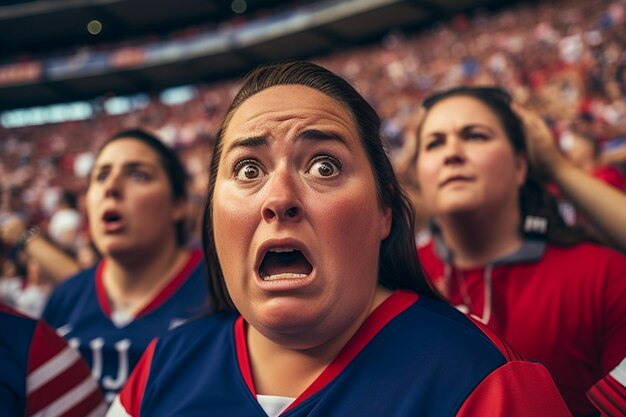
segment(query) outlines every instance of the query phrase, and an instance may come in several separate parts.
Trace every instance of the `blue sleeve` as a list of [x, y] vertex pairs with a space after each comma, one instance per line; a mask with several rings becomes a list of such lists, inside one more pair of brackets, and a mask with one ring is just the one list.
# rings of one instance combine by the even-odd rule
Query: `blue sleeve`
[[54, 291], [47, 301], [45, 308], [42, 315], [42, 319], [48, 323], [51, 327], [55, 328], [57, 327], [55, 322], [57, 321], [56, 315], [58, 302], [57, 301], [58, 296], [57, 295], [57, 291]]
[[2, 416], [16, 417], [25, 415], [26, 393], [26, 380], [29, 352], [33, 334], [36, 326], [36, 321], [6, 313], [0, 312], [0, 350], [0, 412]]

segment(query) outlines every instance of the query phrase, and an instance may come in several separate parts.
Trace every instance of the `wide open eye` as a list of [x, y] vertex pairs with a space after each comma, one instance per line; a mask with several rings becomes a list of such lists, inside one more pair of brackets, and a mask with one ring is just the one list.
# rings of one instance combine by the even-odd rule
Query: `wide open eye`
[[336, 176], [340, 174], [341, 170], [341, 163], [336, 159], [332, 157], [328, 156], [317, 156], [312, 162], [307, 172], [311, 175], [317, 178], [331, 178]]
[[244, 182], [248, 182], [256, 180], [262, 177], [264, 173], [257, 161], [251, 159], [247, 159], [236, 163], [234, 170], [234, 176], [236, 180]]

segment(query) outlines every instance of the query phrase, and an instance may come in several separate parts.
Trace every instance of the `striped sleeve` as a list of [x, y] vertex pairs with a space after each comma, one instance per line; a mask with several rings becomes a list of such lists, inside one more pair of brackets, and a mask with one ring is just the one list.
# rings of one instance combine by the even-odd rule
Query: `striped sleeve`
[[601, 413], [603, 417], [622, 417], [626, 416], [626, 358], [624, 358], [620, 364], [604, 378], [598, 382], [588, 390], [587, 395], [590, 400]]
[[29, 352], [28, 369], [26, 384], [27, 398], [26, 417], [67, 417], [76, 416], [99, 417], [104, 416], [106, 410], [101, 393], [86, 364], [77, 351], [73, 349], [44, 322], [39, 321], [35, 330]]

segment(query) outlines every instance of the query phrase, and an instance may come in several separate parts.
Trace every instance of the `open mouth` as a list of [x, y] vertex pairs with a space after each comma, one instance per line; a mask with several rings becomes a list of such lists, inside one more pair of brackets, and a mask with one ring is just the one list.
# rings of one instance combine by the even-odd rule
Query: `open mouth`
[[267, 251], [259, 268], [259, 275], [264, 280], [292, 279], [303, 278], [309, 275], [312, 271], [312, 266], [302, 252], [296, 249], [272, 249]]
[[106, 211], [102, 218], [105, 223], [113, 223], [117, 222], [121, 220], [121, 215], [115, 212], [111, 211]]
[[108, 233], [116, 233], [122, 230], [124, 226], [124, 220], [122, 215], [118, 212], [114, 210], [107, 210], [102, 216], [102, 221], [104, 226], [104, 230]]

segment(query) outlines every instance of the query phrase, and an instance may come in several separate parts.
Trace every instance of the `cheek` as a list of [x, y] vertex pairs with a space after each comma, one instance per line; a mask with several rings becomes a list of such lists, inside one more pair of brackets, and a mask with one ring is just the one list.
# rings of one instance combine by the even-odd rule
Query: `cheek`
[[512, 153], [505, 150], [500, 150], [492, 152], [486, 152], [476, 157], [475, 161], [482, 167], [490, 188], [497, 189], [508, 189], [511, 187], [516, 187], [518, 182], [518, 176], [516, 168], [516, 162]]
[[99, 199], [96, 198], [95, 192], [93, 188], [90, 188], [87, 192], [85, 196], [85, 207], [87, 218], [90, 223], [96, 220], [98, 215], [97, 210], [99, 206]]
[[135, 214], [135, 218], [140, 222], [151, 224], [147, 230], [156, 229], [156, 225], [164, 227], [169, 225], [175, 222], [174, 217], [174, 213], [175, 207], [168, 189], [159, 189], [155, 190], [146, 190], [142, 192], [137, 191], [129, 194], [128, 202], [132, 210]]
[[434, 192], [437, 181], [436, 172], [437, 174], [437, 165], [431, 160], [426, 158], [422, 159], [419, 159], [416, 165], [416, 170], [415, 170], [417, 182], [419, 186], [420, 193], [425, 196], [432, 196]]
[[216, 186], [213, 201], [213, 227], [217, 253], [222, 265], [227, 265], [228, 263], [221, 260], [236, 252], [239, 258], [247, 248], [249, 243], [241, 243], [248, 238], [255, 223], [254, 218], [255, 211], [252, 200], [243, 201], [233, 197], [233, 193], [228, 198], [229, 193], [223, 192]]
[[375, 195], [359, 195], [355, 193], [344, 193], [332, 199], [321, 199], [310, 203], [310, 207], [316, 207], [314, 214], [320, 227], [318, 236], [322, 244], [322, 248], [327, 247], [331, 255], [336, 255], [343, 259], [357, 259], [360, 253], [370, 257], [380, 243], [380, 230], [383, 215], [380, 209]]

